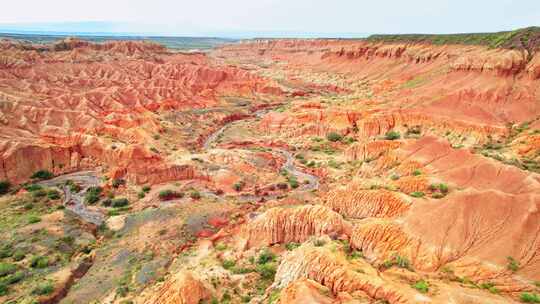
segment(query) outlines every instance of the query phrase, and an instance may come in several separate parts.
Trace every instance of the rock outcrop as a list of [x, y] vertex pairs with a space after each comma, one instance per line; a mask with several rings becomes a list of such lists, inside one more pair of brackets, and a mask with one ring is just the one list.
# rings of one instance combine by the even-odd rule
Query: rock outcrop
[[314, 236], [328, 235], [333, 237], [337, 237], [343, 234], [350, 233], [351, 226], [337, 213], [325, 207], [317, 205], [307, 205], [293, 208], [273, 208], [259, 215], [247, 224], [241, 236], [242, 242], [246, 247], [261, 246], [266, 246], [278, 243], [303, 242]]

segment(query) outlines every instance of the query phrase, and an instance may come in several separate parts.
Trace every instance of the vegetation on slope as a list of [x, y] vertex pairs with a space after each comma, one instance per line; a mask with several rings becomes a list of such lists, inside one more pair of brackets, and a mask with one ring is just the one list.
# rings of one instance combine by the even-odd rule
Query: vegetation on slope
[[530, 27], [511, 31], [507, 31], [491, 33], [474, 33], [452, 34], [400, 34], [396, 35], [388, 34], [382, 34], [372, 35], [366, 40], [376, 42], [425, 42], [437, 45], [457, 44], [474, 45], [484, 45], [493, 48], [522, 49], [537, 50], [540, 46], [540, 27]]

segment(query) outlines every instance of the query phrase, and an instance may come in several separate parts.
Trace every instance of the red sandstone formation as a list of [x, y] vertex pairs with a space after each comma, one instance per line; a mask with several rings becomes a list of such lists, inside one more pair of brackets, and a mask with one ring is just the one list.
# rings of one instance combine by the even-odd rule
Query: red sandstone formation
[[393, 217], [403, 215], [409, 208], [411, 204], [404, 196], [397, 193], [385, 190], [369, 190], [355, 189], [354, 186], [348, 185], [347, 187], [331, 190], [325, 199], [324, 205], [330, 208], [340, 214], [349, 218], [357, 218], [359, 219], [371, 217]]
[[386, 300], [390, 303], [414, 303], [412, 300], [414, 292], [401, 290], [390, 282], [386, 282], [382, 279], [368, 274], [355, 271], [347, 261], [344, 256], [332, 253], [329, 249], [320, 247], [318, 248], [311, 245], [305, 245], [287, 254], [283, 259], [277, 270], [276, 277], [274, 284], [276, 288], [285, 287], [290, 283], [301, 278], [306, 278], [317, 282], [327, 287], [335, 294], [342, 292], [352, 293], [358, 291], [362, 291], [367, 294], [370, 298]]
[[138, 182], [157, 182], [193, 177], [194, 173], [188, 169], [169, 164], [161, 156], [137, 147], [137, 144], [146, 143], [152, 135], [164, 131], [164, 124], [158, 120], [158, 114], [163, 112], [190, 109], [200, 109], [220, 105], [220, 96], [252, 97], [256, 94], [280, 94], [280, 90], [270, 82], [241, 69], [216, 65], [204, 54], [172, 54], [162, 47], [151, 43], [127, 42], [111, 42], [99, 45], [75, 40], [68, 40], [52, 46], [50, 50], [37, 51], [38, 47], [23, 48], [13, 43], [3, 42], [0, 46], [1, 61], [0, 72], [0, 122], [2, 126], [0, 133], [0, 177], [16, 183], [26, 180], [32, 173], [40, 169], [47, 169], [56, 173], [69, 172], [99, 165], [114, 166], [114, 176], [124, 175]]
[[350, 233], [350, 224], [344, 221], [340, 215], [325, 207], [316, 205], [308, 205], [294, 208], [274, 208], [270, 209], [247, 224], [241, 236], [242, 242], [246, 247], [261, 246], [266, 246], [278, 243], [299, 242], [303, 242], [313, 236], [330, 235], [336, 237], [346, 233]]
[[204, 300], [209, 299], [209, 294], [207, 290], [201, 282], [194, 278], [192, 274], [185, 272], [181, 272], [164, 282], [159, 291], [146, 300], [144, 303], [149, 304], [197, 304]]

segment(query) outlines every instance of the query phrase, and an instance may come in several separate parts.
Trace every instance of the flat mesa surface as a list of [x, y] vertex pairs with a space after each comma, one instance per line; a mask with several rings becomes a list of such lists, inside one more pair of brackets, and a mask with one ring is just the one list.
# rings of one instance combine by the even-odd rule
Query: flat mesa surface
[[0, 303], [23, 303], [486, 303], [540, 303], [540, 57], [537, 51], [537, 29], [531, 28], [507, 33], [435, 36], [374, 36], [364, 40], [318, 39], [258, 39], [240, 42], [209, 38], [121, 37], [105, 42], [102, 36], [86, 40], [35, 35], [26, 41], [0, 40], [0, 268]]

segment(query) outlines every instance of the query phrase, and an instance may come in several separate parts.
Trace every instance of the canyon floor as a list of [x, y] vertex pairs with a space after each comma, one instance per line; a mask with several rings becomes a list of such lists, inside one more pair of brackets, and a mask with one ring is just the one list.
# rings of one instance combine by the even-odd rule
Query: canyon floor
[[220, 46], [208, 52], [177, 52], [149, 42], [117, 41], [99, 44], [69, 39], [50, 45], [34, 45], [5, 40], [0, 44], [0, 303], [348, 303], [540, 303], [540, 79], [539, 30], [508, 37], [509, 45], [456, 44], [382, 38], [372, 40], [298, 39], [251, 40]]

